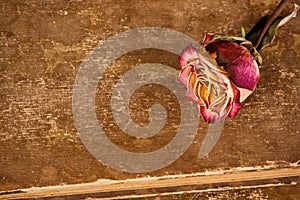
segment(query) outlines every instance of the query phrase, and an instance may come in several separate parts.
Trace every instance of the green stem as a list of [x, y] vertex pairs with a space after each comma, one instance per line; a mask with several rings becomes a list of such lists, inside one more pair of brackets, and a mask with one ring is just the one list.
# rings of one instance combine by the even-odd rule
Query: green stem
[[288, 2], [288, 0], [282, 0], [275, 9], [268, 19], [266, 23], [257, 40], [254, 46], [256, 48], [258, 47], [262, 40], [264, 36], [273, 22], [275, 20], [285, 7]]

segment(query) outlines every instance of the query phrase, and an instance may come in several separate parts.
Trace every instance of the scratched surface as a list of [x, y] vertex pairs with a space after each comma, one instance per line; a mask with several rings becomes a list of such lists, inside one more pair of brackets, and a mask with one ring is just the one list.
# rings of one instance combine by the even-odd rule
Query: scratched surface
[[299, 191], [299, 186], [292, 185], [290, 186], [275, 187], [259, 188], [254, 188], [238, 189], [219, 191], [208, 191], [200, 193], [196, 193], [186, 194], [188, 193], [180, 194], [176, 194], [157, 197], [152, 197], [144, 198], [142, 199], [151, 200], [164, 200], [179, 199], [183, 200], [198, 199], [234, 199], [265, 199], [263, 200], [270, 199], [289, 199], [294, 200], [298, 199], [300, 194]]
[[[239, 35], [241, 25], [248, 31], [260, 17], [273, 9], [278, 1], [237, 0], [223, 1], [212, 0], [194, 1], [107, 1], [82, 0], [59, 1], [54, 0], [34, 1], [0, 0], [0, 113], [0, 190], [9, 190], [28, 187], [90, 182], [100, 179], [123, 179], [139, 177], [202, 172], [206, 170], [226, 169], [232, 167], [245, 167], [263, 165], [283, 165], [300, 161], [300, 126], [299, 97], [300, 21], [299, 17], [278, 31], [277, 37], [273, 45], [262, 52], [263, 65], [260, 69], [261, 77], [259, 84], [255, 91], [244, 103], [243, 108], [234, 119], [227, 119], [220, 139], [208, 157], [201, 159], [196, 158], [208, 127], [201, 119], [197, 134], [191, 146], [180, 158], [170, 165], [154, 172], [135, 174], [121, 172], [99, 162], [89, 153], [82, 143], [74, 123], [72, 111], [72, 92], [75, 78], [81, 64], [98, 43], [120, 32], [140, 27], [162, 27], [172, 29], [185, 34], [200, 42], [205, 31], [225, 35]], [[130, 109], [133, 120], [142, 125], [149, 123], [149, 107], [155, 103], [159, 103], [166, 108], [169, 113], [167, 123], [160, 133], [150, 138], [138, 139], [120, 132], [111, 115], [110, 104], [111, 89], [125, 71], [143, 63], [163, 63], [179, 70], [177, 55], [154, 49], [145, 49], [126, 54], [112, 64], [100, 80], [95, 100], [96, 114], [109, 139], [117, 146], [128, 151], [137, 152], [149, 152], [161, 148], [173, 139], [176, 134], [180, 120], [179, 105], [171, 91], [158, 85], [147, 85], [138, 89], [131, 98]], [[284, 10], [285, 15], [290, 10]]]

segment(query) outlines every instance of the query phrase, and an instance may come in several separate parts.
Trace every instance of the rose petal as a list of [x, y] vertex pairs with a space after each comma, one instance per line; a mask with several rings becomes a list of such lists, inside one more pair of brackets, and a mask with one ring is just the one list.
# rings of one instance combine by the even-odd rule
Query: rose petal
[[228, 115], [228, 116], [232, 118], [232, 117], [236, 116], [236, 115], [241, 108], [242, 108], [242, 104], [240, 102], [240, 94], [239, 90], [235, 87], [233, 88], [234, 92], [234, 97], [231, 110], [230, 111]]
[[248, 89], [253, 91], [255, 88], [259, 80], [259, 71], [258, 66], [255, 60], [249, 51], [245, 47], [241, 46], [236, 43], [229, 41], [225, 41], [215, 41], [205, 46], [205, 49], [212, 54], [213, 53], [217, 54], [216, 62], [217, 60], [218, 65], [223, 66], [226, 71], [230, 74], [230, 77], [236, 86]]
[[[190, 45], [191, 46], [189, 46], [185, 49], [184, 49], [179, 58], [181, 68], [185, 67], [185, 66], [193, 61], [197, 61], [199, 58], [199, 56], [197, 50]], [[197, 64], [196, 62], [195, 64]]]
[[253, 91], [243, 88], [237, 87], [237, 88], [240, 92], [240, 102], [243, 102], [249, 95], [253, 93]]
[[189, 76], [192, 72], [193, 71], [193, 67], [188, 65], [189, 66], [186, 66], [183, 68], [182, 69], [180, 72], [178, 79], [183, 85], [187, 86], [187, 81]]
[[205, 33], [204, 37], [203, 42], [208, 42], [212, 40], [215, 36], [212, 34]]
[[248, 57], [244, 56], [238, 58], [232, 63], [225, 66], [225, 70], [229, 73], [232, 80], [235, 84], [236, 86], [247, 89], [253, 91], [255, 88], [259, 80], [259, 70], [255, 60], [251, 57]]
[[199, 106], [199, 111], [202, 117], [204, 118], [205, 122], [212, 123], [213, 123], [220, 120], [220, 119], [219, 115], [215, 112], [213, 112], [209, 109], [207, 109], [207, 108], [203, 106]]
[[200, 97], [199, 105], [208, 107], [209, 105], [209, 91], [208, 87], [204, 84], [200, 84], [199, 82], [199, 85], [197, 89], [198, 90], [198, 94]]
[[196, 103], [200, 102], [199, 101], [199, 95], [198, 97], [195, 93], [195, 90], [194, 89], [197, 83], [196, 84], [197, 80], [197, 75], [194, 71], [194, 73], [191, 73], [187, 81], [187, 91], [186, 96], [192, 101]]
[[235, 43], [230, 41], [226, 41], [222, 40], [223, 41], [217, 40], [219, 41], [215, 41], [205, 46], [205, 49], [210, 53], [215, 53], [218, 55], [217, 56], [216, 60], [219, 66], [223, 66], [233, 62], [234, 60], [243, 55], [249, 56], [253, 57], [252, 56], [249, 51], [245, 48]]

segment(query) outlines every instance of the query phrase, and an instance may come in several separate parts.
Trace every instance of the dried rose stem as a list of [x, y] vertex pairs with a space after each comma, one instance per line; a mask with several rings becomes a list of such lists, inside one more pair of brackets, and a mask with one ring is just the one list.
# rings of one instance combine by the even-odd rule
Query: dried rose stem
[[288, 0], [282, 0], [278, 5], [270, 16], [266, 23], [257, 40], [254, 46], [256, 48], [258, 47], [261, 42], [263, 38], [263, 37], [271, 25], [274, 20], [275, 20], [285, 7], [288, 2]]

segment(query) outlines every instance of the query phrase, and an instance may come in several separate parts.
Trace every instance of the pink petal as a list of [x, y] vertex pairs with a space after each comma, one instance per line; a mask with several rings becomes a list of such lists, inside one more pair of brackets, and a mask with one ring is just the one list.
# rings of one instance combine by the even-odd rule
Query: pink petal
[[213, 123], [220, 120], [221, 119], [217, 113], [216, 112], [212, 112], [211, 110], [206, 108], [203, 106], [199, 106], [199, 111], [202, 117], [204, 118], [205, 122], [212, 123]]
[[216, 60], [219, 66], [224, 66], [224, 68], [230, 75], [231, 80], [233, 81], [235, 85], [239, 87], [248, 89], [253, 91], [255, 88], [259, 80], [259, 71], [258, 66], [255, 60], [249, 51], [244, 47], [234, 42], [228, 41], [218, 40], [220, 41], [215, 41], [205, 46], [206, 50], [211, 53], [216, 53], [217, 55]]
[[198, 53], [196, 49], [191, 45], [189, 46], [185, 49], [184, 49], [179, 58], [181, 68], [185, 67], [188, 63], [192, 63], [191, 62], [196, 60], [199, 59]]
[[192, 72], [188, 78], [187, 85], [187, 91], [186, 96], [193, 102], [198, 103], [199, 101], [198, 95], [197, 97], [194, 91], [194, 88], [197, 87], [196, 82], [196, 73], [194, 72], [193, 74]]
[[230, 111], [228, 115], [228, 116], [232, 118], [232, 117], [236, 116], [236, 115], [241, 108], [242, 108], [242, 104], [240, 102], [240, 91], [235, 87], [237, 86], [233, 85], [234, 97], [231, 110]]
[[243, 88], [237, 87], [237, 88], [240, 92], [240, 102], [243, 102], [249, 95], [253, 93], [253, 91]]
[[232, 80], [235, 84], [236, 86], [247, 89], [253, 91], [255, 88], [259, 80], [259, 70], [255, 60], [254, 60], [252, 56], [245, 56], [237, 58], [233, 63], [232, 63], [225, 66], [225, 70], [229, 73]]
[[214, 37], [214, 35], [206, 33], [205, 33], [204, 37], [203, 42], [207, 42], [212, 40]]
[[236, 43], [230, 41], [218, 40], [217, 40], [205, 46], [205, 49], [210, 53], [216, 53], [217, 55], [216, 62], [217, 60], [218, 65], [223, 66], [227, 64], [231, 63], [235, 60], [242, 55], [248, 55], [252, 57], [252, 56], [249, 51], [245, 48], [241, 46]]
[[191, 66], [187, 66], [183, 68], [182, 69], [179, 75], [178, 79], [183, 85], [187, 86], [187, 80], [189, 76], [192, 72], [193, 71], [193, 67]]

